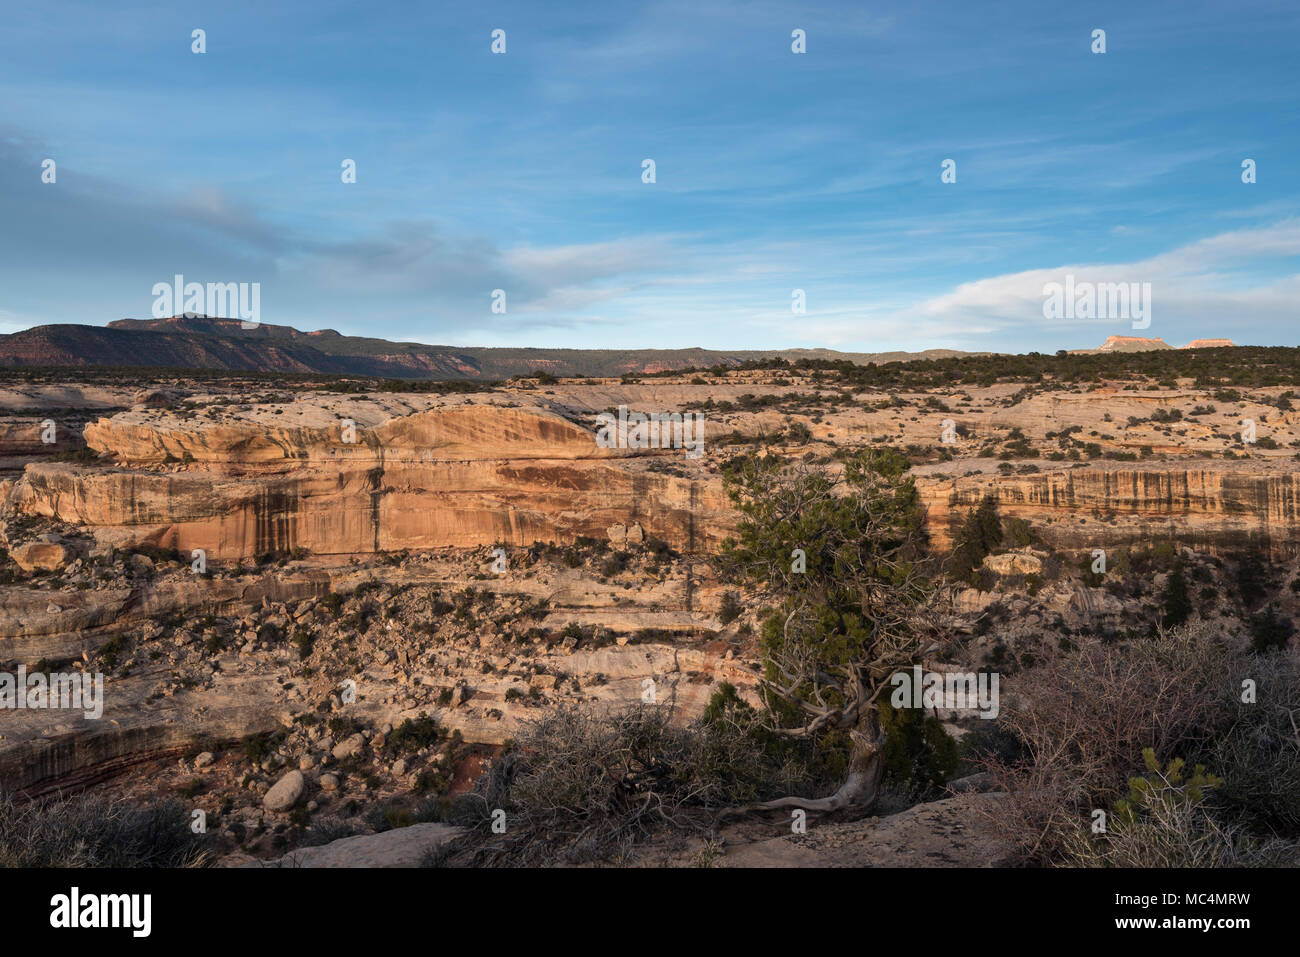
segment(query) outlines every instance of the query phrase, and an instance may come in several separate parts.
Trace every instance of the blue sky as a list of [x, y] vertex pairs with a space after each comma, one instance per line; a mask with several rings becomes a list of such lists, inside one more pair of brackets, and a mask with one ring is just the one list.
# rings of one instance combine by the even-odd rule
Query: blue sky
[[[1287, 2], [1141, 4], [676, 2], [616, 3], [70, 3], [6, 4], [0, 36], [0, 333], [49, 322], [93, 323], [150, 315], [153, 285], [181, 272], [191, 282], [260, 282], [263, 322], [441, 344], [626, 347], [1053, 350], [1097, 345], [1107, 334], [1157, 335], [1174, 344], [1214, 335], [1254, 344], [1300, 345], [1300, 4]], [[1127, 319], [1044, 319], [1042, 287], [1069, 274], [1081, 281], [1152, 283], [1151, 326], [1136, 333]], [[1241, 183], [1242, 159], [1257, 161], [1257, 183]], [[506, 290], [507, 313], [491, 313], [491, 291]], [[205, 29], [207, 53], [191, 53], [191, 31]], [[506, 54], [490, 52], [492, 30], [506, 30]], [[341, 183], [342, 160], [356, 160], [357, 183]], [[57, 183], [41, 183], [43, 159], [57, 162]], [[657, 183], [642, 183], [642, 159], [655, 159]], [[807, 53], [791, 52], [793, 29], [806, 30]], [[792, 289], [805, 290], [807, 313], [791, 312]], [[956, 161], [957, 182], [940, 183], [943, 160]], [[1106, 30], [1106, 54], [1090, 52], [1096, 28]]]

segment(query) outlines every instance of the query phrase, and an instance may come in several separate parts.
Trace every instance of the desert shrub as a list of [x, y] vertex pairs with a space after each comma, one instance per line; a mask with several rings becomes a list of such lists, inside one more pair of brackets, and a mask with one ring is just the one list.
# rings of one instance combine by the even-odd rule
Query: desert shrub
[[611, 577], [620, 573], [626, 569], [629, 557], [627, 553], [619, 552], [611, 556], [602, 563], [600, 570], [601, 577]]
[[1241, 821], [1256, 834], [1276, 833], [1300, 839], [1300, 737], [1296, 730], [1296, 705], [1300, 700], [1300, 656], [1294, 652], [1254, 656], [1246, 672], [1255, 683], [1255, 701], [1247, 703], [1234, 696], [1230, 708], [1230, 730], [1217, 737], [1205, 759], [1224, 776], [1224, 783], [1212, 793], [1212, 803], [1233, 819]]
[[116, 668], [120, 657], [124, 650], [124, 643], [123, 636], [119, 634], [114, 636], [100, 646], [98, 652], [104, 667], [110, 671]]
[[347, 822], [336, 816], [331, 815], [314, 821], [307, 829], [299, 842], [299, 846], [310, 847], [324, 845], [340, 839], [352, 836], [357, 833], [355, 824]]
[[304, 628], [299, 627], [294, 630], [292, 637], [293, 643], [297, 649], [301, 660], [305, 660], [311, 655], [314, 642], [314, 636]]
[[142, 806], [84, 796], [51, 799], [43, 802], [18, 803], [10, 793], [0, 793], [0, 867], [13, 868], [50, 867], [84, 868], [105, 867], [204, 867], [209, 863], [203, 837], [191, 832], [189, 809], [178, 801], [155, 801]]
[[1162, 607], [1162, 620], [1165, 628], [1175, 628], [1186, 622], [1192, 611], [1186, 579], [1181, 561], [1173, 569], [1166, 578]]
[[437, 769], [429, 768], [419, 773], [413, 786], [413, 790], [418, 794], [424, 794], [431, 793], [435, 795], [445, 794], [450, 788], [452, 782], [445, 773]]
[[1242, 556], [1238, 564], [1236, 574], [1236, 586], [1242, 604], [1248, 608], [1253, 607], [1266, 596], [1271, 586], [1271, 572], [1268, 565], [1258, 553], [1248, 552]]
[[1129, 774], [1143, 764], [1142, 751], [1151, 747], [1158, 760], [1167, 762], [1179, 754], [1198, 753], [1227, 724], [1234, 686], [1245, 665], [1240, 651], [1228, 646], [1214, 627], [1198, 619], [1176, 629], [1158, 631], [1152, 638], [1123, 643], [1085, 642], [1021, 672], [1017, 696], [1003, 701], [999, 723], [1018, 738], [1026, 756], [1016, 762], [989, 755], [983, 763], [1009, 796], [991, 822], [1025, 860], [1045, 863], [1060, 860], [1081, 815], [1122, 798]]
[[442, 735], [438, 722], [424, 714], [414, 719], [407, 718], [386, 736], [383, 748], [385, 755], [401, 755], [413, 753], [437, 743]]
[[732, 622], [743, 613], [744, 608], [736, 592], [728, 590], [723, 593], [718, 612], [718, 618], [724, 625]]
[[786, 430], [786, 441], [792, 444], [805, 444], [812, 440], [812, 433], [809, 427], [803, 422], [794, 422], [789, 425]]
[[1027, 756], [1022, 739], [1007, 728], [997, 719], [978, 721], [973, 729], [963, 736], [959, 744], [960, 753], [967, 763], [977, 768], [984, 767], [991, 761], [1003, 765], [1012, 765], [1023, 761]]
[[1085, 553], [1079, 560], [1078, 566], [1081, 573], [1084, 584], [1090, 587], [1099, 587], [1106, 581], [1106, 573], [1092, 571], [1096, 561], [1090, 553]]
[[[474, 793], [454, 801], [446, 819], [473, 829], [468, 837], [445, 849], [433, 863], [478, 864], [584, 863], [625, 857], [634, 846], [665, 830], [706, 832], [713, 817], [707, 809], [725, 807], [808, 783], [806, 766], [788, 743], [769, 738], [757, 712], [731, 691], [720, 689], [704, 718], [687, 726], [675, 725], [671, 706], [638, 706], [606, 715], [579, 706], [550, 712], [524, 729], [476, 786]], [[491, 811], [505, 809], [509, 823], [506, 834], [490, 833]]]
[[1224, 782], [1198, 765], [1188, 777], [1182, 758], [1174, 758], [1163, 768], [1150, 747], [1143, 752], [1146, 774], [1129, 779], [1127, 796], [1117, 801], [1104, 833], [1092, 834], [1087, 826], [1080, 826], [1067, 841], [1064, 862], [1072, 866], [1192, 868], [1253, 866], [1294, 863], [1298, 847], [1283, 840], [1257, 841], [1233, 826], [1225, 826], [1211, 812], [1207, 795]]
[[968, 511], [965, 521], [956, 536], [954, 548], [949, 560], [949, 573], [955, 581], [969, 582], [985, 557], [1002, 545], [1004, 536], [996, 499], [987, 495], [977, 509]]
[[1017, 518], [1009, 518], [1003, 521], [1005, 536], [1005, 543], [1008, 547], [1015, 548], [1028, 546], [1037, 543], [1037, 535], [1028, 520]]
[[1274, 605], [1269, 605], [1260, 612], [1250, 617], [1248, 623], [1254, 650], [1260, 653], [1265, 653], [1283, 648], [1294, 633], [1295, 628], [1290, 619], [1279, 617], [1277, 609]]
[[365, 824], [377, 833], [410, 826], [414, 824], [442, 820], [442, 805], [436, 800], [424, 800], [411, 807], [407, 801], [398, 799], [371, 806], [364, 816]]

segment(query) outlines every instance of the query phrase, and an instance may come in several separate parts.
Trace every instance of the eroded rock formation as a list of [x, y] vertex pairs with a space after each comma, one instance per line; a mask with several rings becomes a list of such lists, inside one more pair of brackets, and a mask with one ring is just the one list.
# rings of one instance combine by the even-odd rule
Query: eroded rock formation
[[[113, 457], [116, 466], [91, 468], [63, 463], [33, 463], [11, 496], [18, 510], [92, 529], [100, 540], [122, 545], [145, 543], [183, 550], [202, 549], [213, 559], [237, 559], [301, 548], [316, 554], [353, 554], [500, 543], [514, 545], [604, 536], [610, 525], [638, 523], [674, 547], [691, 551], [715, 546], [726, 529], [721, 486], [679, 449], [638, 454], [598, 448], [592, 431], [546, 409], [461, 404], [385, 416], [387, 410], [349, 409], [357, 418], [329, 421], [323, 409], [313, 409], [312, 423], [287, 427], [252, 419], [226, 423], [194, 423], [166, 413], [137, 411], [95, 421], [84, 430], [89, 448]], [[676, 474], [652, 470], [653, 461], [672, 461]]]

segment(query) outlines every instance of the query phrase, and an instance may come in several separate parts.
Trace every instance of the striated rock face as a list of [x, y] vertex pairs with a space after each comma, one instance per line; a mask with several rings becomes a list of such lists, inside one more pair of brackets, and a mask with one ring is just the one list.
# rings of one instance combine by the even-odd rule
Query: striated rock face
[[[121, 467], [88, 469], [57, 463], [33, 463], [12, 495], [20, 510], [91, 528], [100, 539], [119, 545], [145, 543], [186, 550], [199, 548], [218, 560], [302, 548], [318, 554], [348, 554], [501, 543], [516, 545], [604, 536], [610, 524], [637, 524], [676, 548], [691, 551], [714, 546], [725, 532], [722, 488], [679, 450], [657, 450], [637, 455], [597, 447], [594, 433], [546, 409], [454, 404], [366, 422], [359, 407], [350, 423], [315, 408], [308, 424], [288, 427], [256, 420], [194, 424], [166, 414], [131, 412], [88, 424], [84, 436], [92, 449], [112, 454]], [[671, 461], [677, 474], [651, 471], [647, 466], [655, 459]]]
[[[694, 461], [678, 449], [619, 450], [595, 444], [595, 413], [624, 403], [645, 409], [679, 408], [708, 396], [735, 399], [747, 386], [714, 387], [585, 385], [547, 395], [304, 395], [284, 404], [238, 405], [200, 397], [174, 409], [134, 408], [87, 424], [84, 439], [114, 466], [36, 461], [0, 493], [16, 513], [41, 516], [84, 528], [103, 545], [151, 544], [229, 561], [301, 548], [318, 555], [356, 555], [447, 547], [569, 542], [580, 536], [609, 540], [619, 549], [651, 536], [689, 553], [712, 551], [736, 526], [713, 451]], [[1053, 392], [1006, 405], [999, 386], [981, 398], [984, 406], [954, 413], [851, 407], [814, 424], [831, 441], [887, 438], [901, 446], [935, 444], [944, 415], [954, 415], [972, 431], [956, 448], [961, 459], [919, 466], [914, 473], [929, 513], [932, 541], [940, 550], [951, 546], [951, 526], [986, 493], [996, 494], [1004, 516], [1029, 520], [1046, 543], [1065, 549], [1104, 547], [1168, 536], [1212, 551], [1257, 544], [1282, 554], [1300, 541], [1294, 449], [1300, 446], [1292, 415], [1252, 400], [1195, 416], [1188, 414], [1211, 397], [1193, 390]], [[969, 453], [1013, 429], [1051, 450], [1058, 432], [1071, 430], [1110, 452], [1155, 451], [1157, 456], [1132, 466], [1113, 460], [1033, 465], [1043, 471], [997, 474], [998, 461]], [[1275, 444], [1236, 461], [1199, 456], [1223, 450], [1246, 415], [1265, 423]], [[783, 425], [776, 412], [711, 413], [707, 439], [733, 432], [778, 431]], [[1171, 409], [1185, 412], [1173, 426], [1151, 419]]]
[[1090, 467], [1012, 476], [978, 475], [919, 486], [936, 546], [950, 548], [952, 524], [991, 493], [1004, 517], [1028, 519], [1045, 542], [1066, 549], [1101, 547], [1168, 538], [1211, 551], [1254, 545], [1281, 555], [1300, 551], [1300, 474], [1282, 465], [1265, 468], [1255, 463], [1248, 472], [1218, 463], [1194, 467]]

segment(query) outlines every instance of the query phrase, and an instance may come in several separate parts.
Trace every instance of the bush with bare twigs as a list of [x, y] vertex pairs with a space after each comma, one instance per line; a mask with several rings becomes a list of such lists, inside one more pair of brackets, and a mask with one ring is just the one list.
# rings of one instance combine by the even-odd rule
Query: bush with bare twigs
[[176, 801], [159, 801], [141, 807], [87, 796], [48, 799], [40, 802], [19, 802], [10, 794], [0, 793], [0, 867], [186, 867], [205, 866], [210, 862], [203, 838], [191, 832], [189, 810]]
[[[1188, 856], [1224, 852], [1226, 860], [1242, 861], [1247, 845], [1236, 838], [1239, 828], [1251, 829], [1241, 807], [1260, 792], [1277, 793], [1270, 782], [1279, 769], [1294, 775], [1300, 740], [1288, 735], [1297, 671], [1293, 658], [1256, 656], [1207, 622], [1198, 620], [1125, 645], [1092, 642], [1044, 661], [1020, 675], [1016, 694], [1004, 698], [999, 725], [1015, 739], [1018, 749], [984, 756], [983, 763], [1009, 796], [989, 822], [1014, 847], [1022, 863], [1138, 861], [1133, 842], [1147, 841], [1152, 855]], [[1090, 856], [1079, 842], [1079, 830], [1094, 810], [1113, 807], [1125, 794], [1132, 774], [1144, 766], [1146, 750], [1163, 767], [1183, 754], [1210, 767], [1227, 783], [1183, 807], [1154, 806], [1129, 831], [1122, 846], [1112, 841], [1106, 854]], [[1287, 822], [1297, 810], [1294, 797], [1281, 793], [1272, 808], [1273, 820]], [[1241, 704], [1241, 681], [1254, 677], [1263, 678], [1257, 703]], [[1297, 837], [1292, 820], [1290, 835], [1253, 828], [1264, 839]], [[1248, 764], [1257, 758], [1263, 766], [1252, 772]]]
[[[583, 863], [624, 859], [637, 845], [669, 835], [711, 833], [714, 809], [811, 783], [809, 765], [796, 748], [774, 746], [755, 711], [724, 684], [700, 720], [684, 725], [674, 722], [671, 705], [639, 705], [607, 714], [580, 707], [558, 710], [529, 725], [495, 763], [473, 793], [455, 801], [447, 820], [470, 828], [469, 836], [440, 850], [428, 864], [516, 866], [556, 862]], [[492, 832], [493, 811], [505, 811], [505, 833]]]
[[1300, 647], [1293, 647], [1286, 651], [1251, 656], [1247, 676], [1255, 683], [1254, 703], [1244, 703], [1238, 695], [1231, 703], [1228, 729], [1216, 737], [1212, 750], [1203, 759], [1224, 777], [1224, 783], [1212, 793], [1214, 804], [1232, 818], [1240, 821], [1257, 833], [1276, 833], [1300, 838]]

